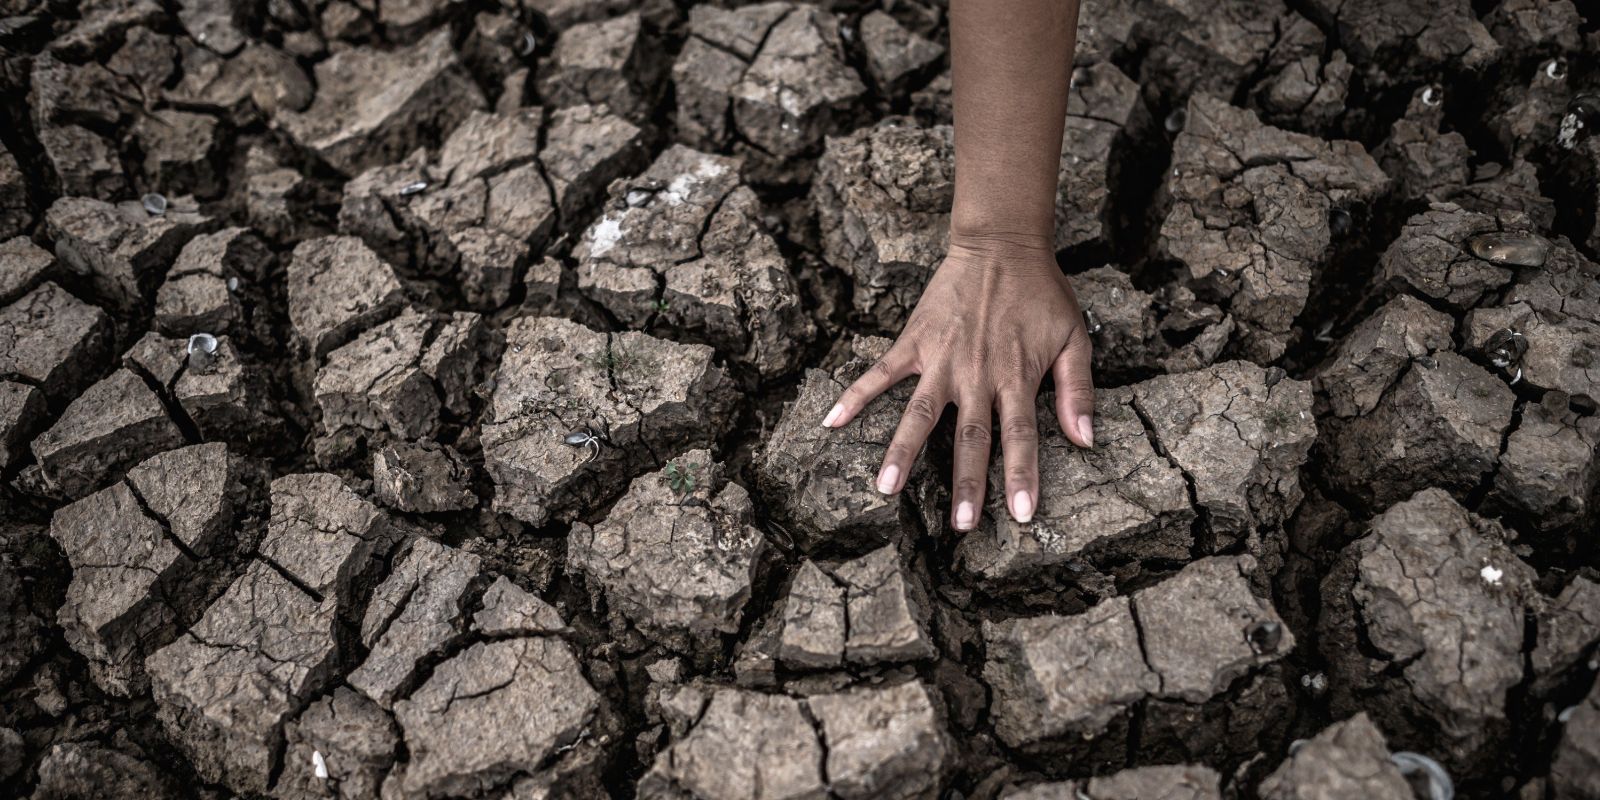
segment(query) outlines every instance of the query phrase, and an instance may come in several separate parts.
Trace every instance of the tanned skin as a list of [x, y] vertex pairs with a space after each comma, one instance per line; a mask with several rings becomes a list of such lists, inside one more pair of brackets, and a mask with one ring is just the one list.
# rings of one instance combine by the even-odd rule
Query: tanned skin
[[1091, 374], [1091, 345], [1079, 304], [1054, 255], [1055, 198], [1078, 15], [1078, 0], [952, 0], [950, 5], [956, 168], [948, 250], [891, 350], [844, 393], [823, 424], [834, 428], [848, 423], [870, 401], [906, 377], [919, 376], [876, 480], [878, 492], [899, 493], [915, 459], [948, 403], [958, 405], [950, 523], [958, 530], [973, 530], [983, 509], [993, 416], [998, 413], [1007, 507], [1016, 521], [1029, 522], [1039, 504], [1037, 398], [1044, 375], [1054, 376], [1055, 411], [1063, 433], [1079, 447], [1093, 447], [1094, 392]]

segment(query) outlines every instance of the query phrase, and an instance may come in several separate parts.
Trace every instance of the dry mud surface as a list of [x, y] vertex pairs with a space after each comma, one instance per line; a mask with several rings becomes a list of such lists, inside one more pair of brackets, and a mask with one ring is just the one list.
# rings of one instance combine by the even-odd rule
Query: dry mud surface
[[1092, 452], [1068, 446], [1041, 397], [1043, 505], [1023, 526], [994, 499], [975, 532], [947, 526], [950, 430], [940, 428], [899, 498], [869, 488], [910, 386], [898, 387], [837, 432], [818, 425], [837, 393], [883, 353], [943, 255], [953, 177], [947, 19], [938, 0], [698, 5], [661, 0], [0, 0], [0, 785], [8, 797], [369, 798], [1394, 798], [1509, 798], [1600, 798], [1600, 227], [1600, 14], [1568, 0], [1090, 0], [1085, 3], [1060, 168], [1058, 248], [1094, 331], [1099, 442]]

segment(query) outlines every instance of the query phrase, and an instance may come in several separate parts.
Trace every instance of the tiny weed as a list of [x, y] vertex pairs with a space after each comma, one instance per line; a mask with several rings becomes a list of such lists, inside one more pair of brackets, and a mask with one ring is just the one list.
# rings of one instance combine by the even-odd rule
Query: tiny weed
[[687, 495], [694, 491], [698, 483], [699, 464], [681, 464], [675, 460], [668, 463], [664, 471], [669, 487], [672, 491], [680, 495]]
[[1276, 432], [1289, 428], [1294, 422], [1297, 416], [1295, 412], [1280, 406], [1270, 406], [1263, 413], [1263, 423], [1268, 430]]

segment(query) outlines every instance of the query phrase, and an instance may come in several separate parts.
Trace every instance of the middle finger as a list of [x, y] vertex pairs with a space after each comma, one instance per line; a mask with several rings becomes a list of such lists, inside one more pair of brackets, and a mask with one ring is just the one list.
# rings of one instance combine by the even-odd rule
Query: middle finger
[[976, 527], [979, 512], [983, 506], [987, 480], [987, 471], [991, 450], [991, 397], [987, 394], [975, 393], [959, 400], [954, 450], [952, 485], [952, 525], [958, 531], [969, 531]]
[[947, 401], [941, 380], [933, 376], [923, 375], [907, 404], [888, 449], [876, 481], [876, 488], [881, 494], [892, 495], [901, 490], [912, 465], [940, 416]]

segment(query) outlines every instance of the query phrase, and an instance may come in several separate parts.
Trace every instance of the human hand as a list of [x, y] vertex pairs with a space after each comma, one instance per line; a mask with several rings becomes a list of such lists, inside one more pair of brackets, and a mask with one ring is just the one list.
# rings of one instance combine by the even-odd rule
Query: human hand
[[1055, 409], [1062, 430], [1077, 445], [1092, 448], [1094, 391], [1090, 369], [1091, 345], [1080, 308], [1067, 278], [1059, 269], [1048, 241], [1013, 236], [953, 237], [946, 258], [929, 282], [900, 336], [884, 357], [844, 391], [822, 424], [830, 429], [846, 424], [876, 397], [911, 374], [920, 377], [891, 442], [875, 484], [881, 494], [899, 493], [911, 466], [948, 402], [958, 406], [952, 486], [952, 526], [963, 531], [974, 529], [983, 504], [991, 445], [991, 409], [999, 410], [1008, 509], [1018, 522], [1029, 522], [1039, 502], [1035, 400], [1044, 375], [1050, 371], [1056, 384]]

